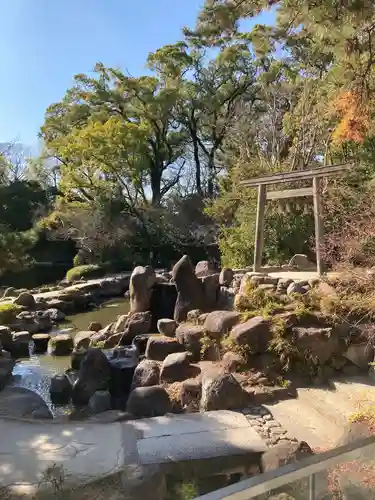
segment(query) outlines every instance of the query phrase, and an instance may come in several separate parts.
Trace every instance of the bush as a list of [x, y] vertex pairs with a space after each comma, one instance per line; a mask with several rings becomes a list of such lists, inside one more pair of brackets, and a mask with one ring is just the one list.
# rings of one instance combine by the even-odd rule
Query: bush
[[74, 267], [67, 271], [66, 276], [67, 281], [73, 281], [78, 280], [81, 278], [89, 279], [92, 278], [98, 278], [103, 276], [106, 274], [106, 270], [102, 266], [96, 265], [83, 265]]
[[23, 309], [22, 307], [16, 304], [10, 303], [6, 303], [4, 304], [0, 304], [0, 325], [5, 325], [11, 323], [15, 321], [16, 317]]

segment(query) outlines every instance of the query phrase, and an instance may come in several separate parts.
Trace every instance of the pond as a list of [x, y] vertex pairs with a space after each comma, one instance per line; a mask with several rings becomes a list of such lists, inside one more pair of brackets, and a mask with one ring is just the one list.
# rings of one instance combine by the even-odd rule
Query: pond
[[[50, 378], [53, 374], [62, 373], [70, 367], [70, 356], [58, 357], [47, 354], [31, 354], [29, 358], [20, 359], [17, 363], [13, 370], [13, 378], [11, 385], [30, 389], [36, 392], [42, 396], [55, 416], [65, 413], [70, 409], [66, 406], [57, 407], [51, 403], [49, 392]], [[89, 323], [93, 321], [97, 321], [101, 323], [103, 327], [117, 319], [117, 315], [126, 314], [129, 310], [129, 301], [125, 299], [121, 299], [111, 300], [105, 303], [99, 308], [74, 315], [69, 317], [65, 323], [59, 324], [57, 328], [51, 332], [51, 336], [58, 333], [69, 333], [73, 336], [80, 331], [87, 330]]]

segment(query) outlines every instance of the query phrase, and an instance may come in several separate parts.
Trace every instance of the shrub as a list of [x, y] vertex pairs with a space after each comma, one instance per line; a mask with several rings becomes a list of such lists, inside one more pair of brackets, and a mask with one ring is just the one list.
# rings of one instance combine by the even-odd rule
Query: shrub
[[88, 279], [91, 278], [98, 278], [104, 276], [106, 272], [104, 268], [98, 265], [84, 265], [80, 266], [77, 266], [70, 269], [68, 271], [66, 274], [66, 280], [71, 281], [79, 280], [80, 278], [84, 278]]
[[4, 304], [0, 304], [0, 323], [1, 325], [5, 325], [11, 323], [15, 321], [16, 317], [23, 309], [22, 307], [16, 304], [10, 303], [6, 303]]

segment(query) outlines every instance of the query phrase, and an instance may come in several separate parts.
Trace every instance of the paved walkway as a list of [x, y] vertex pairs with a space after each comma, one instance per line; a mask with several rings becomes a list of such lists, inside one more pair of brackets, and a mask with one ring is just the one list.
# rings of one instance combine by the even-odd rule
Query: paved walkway
[[107, 424], [91, 423], [36, 423], [12, 420], [0, 420], [0, 486], [6, 487], [18, 494], [33, 495], [41, 485], [48, 486], [49, 481], [63, 472], [64, 480], [64, 488], [86, 484], [119, 472], [128, 464], [165, 464], [173, 467], [191, 461], [198, 465], [200, 472], [210, 459], [215, 457], [215, 470], [220, 466], [216, 459], [222, 457], [224, 460], [223, 467], [233, 466], [235, 457], [240, 457], [243, 465], [245, 455], [253, 458], [267, 449], [264, 442], [253, 429], [244, 415], [229, 411], [216, 411], [203, 414], [194, 414], [183, 416], [174, 415], [128, 422]]
[[277, 420], [288, 432], [299, 440], [303, 440], [313, 447], [324, 449], [336, 446], [348, 425], [351, 416], [370, 407], [374, 408], [375, 402], [375, 383], [366, 376], [360, 377], [340, 378], [332, 382], [329, 387], [298, 388], [298, 398], [281, 401], [272, 405], [265, 405]]

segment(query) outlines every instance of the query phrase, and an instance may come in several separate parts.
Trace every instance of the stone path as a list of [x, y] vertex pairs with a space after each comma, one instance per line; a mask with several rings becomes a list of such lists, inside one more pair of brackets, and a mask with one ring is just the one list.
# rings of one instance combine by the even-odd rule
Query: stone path
[[242, 412], [246, 417], [252, 427], [262, 439], [264, 439], [268, 447], [272, 447], [280, 443], [289, 442], [297, 442], [297, 439], [289, 433], [287, 429], [283, 427], [278, 421], [276, 421], [272, 413], [268, 409], [263, 406], [254, 406], [246, 409]]
[[[18, 494], [33, 495], [42, 486], [50, 486], [50, 476], [64, 476], [64, 487], [76, 487], [114, 474], [130, 464], [165, 464], [174, 470], [177, 466], [194, 464], [200, 474], [242, 467], [267, 449], [266, 443], [255, 431], [245, 416], [240, 413], [228, 411], [216, 411], [203, 414], [174, 415], [128, 422], [120, 422], [107, 424], [79, 423], [70, 422], [66, 424], [41, 422], [36, 423], [6, 419], [0, 420], [0, 488], [5, 487]], [[214, 470], [211, 463], [215, 457]]]
[[335, 446], [339, 442], [351, 416], [362, 410], [375, 405], [375, 385], [367, 376], [359, 377], [341, 378], [331, 382], [330, 387], [317, 388], [304, 388], [298, 389], [298, 398], [281, 401], [272, 405], [266, 405], [267, 409], [272, 413], [275, 418], [288, 432], [299, 440], [304, 440], [312, 447], [327, 449]]
[[333, 382], [331, 390], [319, 388], [298, 389], [298, 399], [285, 400], [271, 405], [249, 407], [241, 412], [225, 411], [208, 412], [204, 414], [172, 415], [127, 422], [102, 423], [78, 422], [63, 423], [22, 421], [9, 419], [0, 419], [0, 487], [9, 487], [13, 492], [31, 495], [37, 491], [40, 484], [50, 486], [50, 474], [64, 474], [64, 487], [72, 487], [112, 476], [132, 464], [161, 464], [166, 471], [187, 470], [194, 474], [210, 474], [220, 471], [243, 471], [245, 466], [266, 449], [281, 442], [303, 440], [313, 447], [327, 448], [337, 443], [351, 415], [375, 403], [375, 386], [367, 377], [346, 379]]

